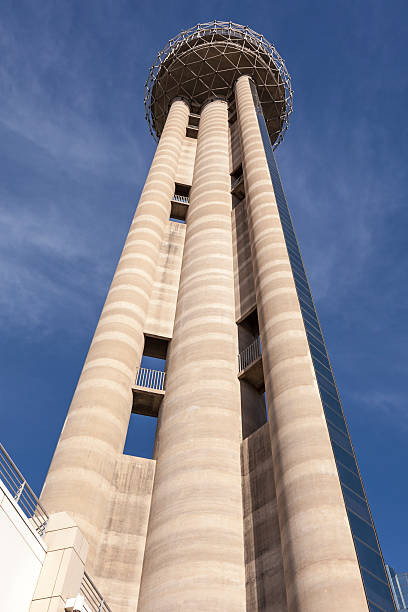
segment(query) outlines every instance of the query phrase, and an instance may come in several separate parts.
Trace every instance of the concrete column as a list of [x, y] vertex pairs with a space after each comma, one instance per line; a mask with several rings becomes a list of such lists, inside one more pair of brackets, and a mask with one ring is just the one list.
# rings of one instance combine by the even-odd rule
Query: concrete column
[[131, 226], [65, 422], [41, 496], [41, 501], [48, 512], [66, 511], [74, 517], [89, 543], [88, 569], [93, 570], [97, 544], [100, 539], [106, 516], [106, 509], [116, 461], [123, 450], [132, 404], [132, 385], [137, 367], [140, 363], [144, 342], [143, 329], [161, 244], [169, 219], [171, 198], [174, 192], [175, 173], [188, 119], [189, 109], [184, 101], [176, 100], [172, 105]]
[[229, 174], [227, 104], [219, 99], [206, 105], [202, 110], [198, 140], [173, 338], [170, 346], [165, 397], [161, 409], [156, 468], [138, 608], [139, 612], [151, 612], [189, 610], [211, 612], [245, 610], [245, 586], [240, 458], [241, 423], [236, 357], [237, 349], [237, 334], [234, 319], [234, 299], [230, 180]]
[[322, 610], [357, 612], [367, 611], [367, 605], [328, 433], [291, 270], [249, 82], [249, 77], [243, 76], [236, 83], [236, 100], [241, 139], [247, 210], [263, 356], [263, 362], [271, 435], [271, 439], [288, 606], [290, 612], [314, 612]]

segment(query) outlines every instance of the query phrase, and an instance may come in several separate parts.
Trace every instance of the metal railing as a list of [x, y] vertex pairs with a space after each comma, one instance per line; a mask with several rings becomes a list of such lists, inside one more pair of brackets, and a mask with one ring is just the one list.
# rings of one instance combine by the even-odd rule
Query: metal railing
[[233, 181], [232, 180], [231, 188], [231, 192], [233, 192], [236, 187], [243, 181], [243, 174], [240, 175], [240, 176]]
[[88, 574], [85, 571], [82, 580], [80, 589], [80, 593], [84, 598], [87, 608], [92, 612], [112, 612], [111, 608], [108, 605]]
[[261, 347], [260, 337], [256, 339], [238, 355], [238, 371], [240, 372], [246, 368], [259, 358], [262, 354]]
[[174, 194], [172, 198], [172, 202], [173, 201], [185, 204], [189, 204], [189, 197], [176, 194]]
[[135, 382], [136, 386], [144, 387], [144, 388], [163, 391], [165, 382], [165, 372], [144, 368], [138, 368]]
[[17, 505], [21, 508], [24, 513], [31, 521], [38, 534], [42, 537], [49, 517], [45, 510], [41, 505], [37, 497], [1, 443], [0, 444], [0, 476], [5, 485], [13, 497]]

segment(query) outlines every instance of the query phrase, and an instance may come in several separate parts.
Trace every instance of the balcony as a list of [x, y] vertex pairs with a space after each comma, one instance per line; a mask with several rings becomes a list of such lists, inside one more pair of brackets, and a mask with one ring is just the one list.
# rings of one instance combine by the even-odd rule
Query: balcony
[[260, 337], [258, 337], [238, 355], [238, 378], [247, 382], [261, 392], [265, 390], [262, 356]]
[[132, 388], [133, 394], [133, 402], [132, 413], [154, 417], [158, 417], [159, 408], [165, 393], [165, 372], [146, 368], [138, 368], [136, 375], [135, 383]]
[[187, 213], [189, 206], [189, 197], [185, 195], [180, 195], [175, 193], [171, 200], [171, 218], [180, 220], [185, 221]]
[[186, 135], [187, 137], [197, 139], [198, 137], [198, 126], [193, 125], [189, 124], [186, 129]]

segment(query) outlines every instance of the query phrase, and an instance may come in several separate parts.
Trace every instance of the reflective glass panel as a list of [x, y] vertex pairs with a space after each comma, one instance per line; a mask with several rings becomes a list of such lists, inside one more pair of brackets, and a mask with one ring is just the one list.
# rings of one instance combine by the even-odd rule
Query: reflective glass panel
[[385, 573], [383, 564], [380, 555], [375, 552], [369, 548], [363, 543], [356, 538], [355, 539], [355, 545], [359, 561], [361, 565], [382, 580], [385, 580]]
[[363, 578], [367, 596], [371, 602], [379, 606], [387, 612], [395, 612], [395, 608], [393, 603], [388, 585], [380, 581], [363, 569], [361, 571]]
[[372, 528], [369, 524], [353, 513], [350, 511], [348, 512], [350, 524], [354, 535], [374, 549], [377, 549], [377, 541], [374, 532]]
[[363, 517], [366, 521], [371, 521], [371, 519], [368, 508], [366, 502], [353, 492], [349, 489], [347, 487], [343, 487], [343, 493], [345, 501], [347, 507], [355, 513]]

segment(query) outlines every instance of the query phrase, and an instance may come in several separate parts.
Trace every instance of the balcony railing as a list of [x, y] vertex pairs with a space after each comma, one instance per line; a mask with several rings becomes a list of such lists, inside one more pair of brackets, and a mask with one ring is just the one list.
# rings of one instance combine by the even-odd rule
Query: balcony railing
[[231, 187], [231, 192], [233, 192], [240, 184], [243, 180], [243, 176], [242, 174], [232, 182]]
[[261, 346], [260, 337], [259, 337], [242, 351], [238, 356], [238, 371], [241, 372], [249, 366], [259, 358], [262, 354], [261, 350]]
[[189, 204], [189, 197], [176, 194], [174, 194], [172, 198], [172, 201], [178, 202], [184, 204]]
[[165, 382], [165, 372], [144, 368], [139, 368], [137, 372], [135, 382], [136, 386], [142, 387], [148, 389], [163, 391]]
[[86, 609], [90, 612], [112, 612], [110, 608], [97, 588], [89, 576], [85, 571], [82, 580], [80, 589], [80, 593], [83, 597], [86, 605]]
[[43, 535], [48, 519], [48, 515], [40, 503], [37, 497], [1, 443], [0, 444], [0, 477], [18, 505], [24, 513], [31, 521], [35, 529], [40, 536]]

